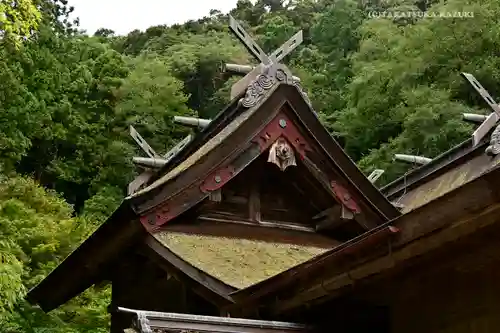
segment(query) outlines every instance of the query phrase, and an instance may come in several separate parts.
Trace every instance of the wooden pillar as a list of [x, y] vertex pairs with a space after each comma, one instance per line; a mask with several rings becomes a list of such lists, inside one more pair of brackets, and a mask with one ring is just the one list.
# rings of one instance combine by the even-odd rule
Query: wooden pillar
[[112, 281], [112, 297], [111, 304], [109, 308], [109, 311], [111, 315], [111, 322], [110, 333], [123, 333], [125, 329], [130, 328], [132, 323], [133, 318], [131, 314], [118, 312], [116, 309], [120, 306], [126, 306], [123, 304], [121, 304], [120, 299], [121, 289], [122, 285], [121, 285], [119, 280]]

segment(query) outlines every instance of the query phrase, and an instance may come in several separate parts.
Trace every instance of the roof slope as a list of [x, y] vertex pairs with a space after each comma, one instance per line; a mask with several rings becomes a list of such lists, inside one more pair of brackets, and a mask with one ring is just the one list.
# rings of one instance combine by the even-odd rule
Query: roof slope
[[289, 244], [281, 244], [241, 239], [196, 235], [166, 232], [155, 233], [154, 237], [176, 254], [196, 267], [232, 286], [241, 289], [257, 283], [308, 260], [328, 250], [323, 248], [300, 246]]
[[413, 170], [404, 176], [385, 186], [381, 190], [390, 200], [395, 201], [403, 205], [402, 212], [406, 213], [423, 205], [479, 177], [486, 172], [494, 168], [500, 161], [498, 157], [489, 156], [484, 152], [489, 143], [489, 138], [485, 137], [478, 145], [473, 146], [472, 139], [468, 139], [432, 160], [431, 162]]

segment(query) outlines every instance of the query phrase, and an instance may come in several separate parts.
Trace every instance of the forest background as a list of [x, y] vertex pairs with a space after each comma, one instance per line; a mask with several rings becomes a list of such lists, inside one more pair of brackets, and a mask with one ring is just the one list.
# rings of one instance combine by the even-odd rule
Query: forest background
[[[202, 19], [172, 26], [156, 26], [120, 37], [104, 27], [91, 36], [78, 32], [78, 22], [69, 22], [68, 15], [72, 10], [64, 0], [19, 0], [0, 3], [0, 333], [107, 332], [110, 289], [106, 286], [95, 287], [48, 315], [23, 301], [24, 294], [45, 276], [107, 217], [123, 199], [126, 186], [137, 174], [131, 158], [142, 154], [127, 133], [129, 125], [136, 127], [157, 152], [165, 152], [187, 134], [187, 129], [173, 123], [173, 115], [191, 115], [206, 118], [214, 117], [229, 101], [229, 88], [237, 79], [220, 72], [220, 65], [225, 62], [247, 64], [253, 62], [248, 53], [228, 31], [228, 16], [214, 10]], [[405, 173], [409, 166], [391, 161], [396, 152], [434, 157], [472, 135], [472, 127], [460, 119], [463, 112], [485, 113], [484, 107], [459, 74], [463, 71], [473, 73], [490, 92], [500, 92], [500, 2], [496, 0], [449, 0], [445, 2], [420, 0], [256, 0], [240, 0], [230, 13], [243, 23], [265, 50], [272, 51], [299, 30], [303, 28], [305, 41], [285, 62], [299, 76], [324, 124], [342, 143], [350, 156], [367, 175], [376, 167], [387, 170], [378, 184], [382, 185]], [[465, 18], [371, 17], [374, 11], [400, 12], [419, 11], [441, 13], [472, 12], [474, 16]]]

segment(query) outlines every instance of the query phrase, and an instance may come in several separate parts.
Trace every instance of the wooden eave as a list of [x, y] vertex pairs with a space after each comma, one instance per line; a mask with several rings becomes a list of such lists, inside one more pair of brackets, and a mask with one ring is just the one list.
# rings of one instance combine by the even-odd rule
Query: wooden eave
[[407, 174], [384, 186], [380, 190], [389, 200], [393, 200], [404, 193], [412, 190], [423, 184], [428, 182], [436, 178], [450, 170], [469, 161], [475, 157], [483, 154], [489, 143], [489, 137], [486, 136], [476, 147], [472, 146], [472, 139], [468, 139], [435, 158], [429, 163], [415, 169]]
[[231, 100], [224, 110], [223, 110], [211, 121], [209, 125], [198, 133], [192, 141], [164, 166], [157, 171], [147, 182], [146, 186], [154, 182], [163, 175], [181, 163], [187, 158], [218, 133], [231, 122], [231, 121], [241, 110], [239, 103], [239, 101], [242, 97], [243, 93]]
[[[140, 223], [129, 201], [125, 200], [105, 222], [46, 277], [28, 293], [27, 299], [30, 303], [39, 305], [44, 311], [49, 312], [87, 289], [91, 286], [106, 280], [108, 275], [106, 271], [118, 255], [134, 244], [139, 244], [146, 237], [147, 232]], [[199, 133], [192, 142], [188, 145], [165, 166], [149, 180], [150, 183], [179, 164], [223, 128], [227, 125], [238, 111], [240, 111], [238, 101], [242, 96], [238, 96], [211, 122], [209, 126]], [[182, 265], [179, 269], [182, 274], [189, 269]], [[215, 298], [224, 298], [223, 293]], [[208, 281], [213, 277], [207, 276]], [[212, 293], [209, 289], [207, 294]], [[225, 285], [221, 280], [221, 284]]]
[[126, 251], [134, 249], [145, 255], [159, 267], [169, 274], [175, 275], [190, 286], [197, 293], [212, 303], [222, 307], [233, 303], [229, 295], [237, 289], [215, 278], [190, 264], [159, 243], [155, 238], [150, 235], [134, 216], [129, 204], [123, 203], [113, 215], [44, 279], [28, 293], [27, 299], [30, 303], [39, 305], [44, 311], [49, 312], [87, 289], [92, 285], [111, 280], [113, 276], [114, 265]]
[[[407, 267], [424, 255], [438, 249], [443, 248], [479, 231], [498, 224], [498, 215], [500, 211], [500, 195], [499, 188], [500, 167], [496, 167], [480, 177], [414, 210], [335, 249], [258, 284], [231, 294], [240, 309], [261, 305], [261, 310], [271, 316], [281, 316], [292, 313], [303, 307], [309, 307], [341, 296], [373, 278], [379, 277]], [[392, 237], [387, 237], [391, 232], [388, 228], [398, 232]], [[371, 243], [370, 251], [366, 251], [366, 243]], [[378, 248], [372, 245], [379, 243]]]
[[87, 289], [91, 286], [106, 279], [106, 271], [113, 259], [122, 251], [129, 247], [134, 246], [146, 233], [143, 227], [138, 222], [132, 208], [126, 203], [122, 203], [112, 216], [93, 233], [44, 279], [28, 293], [27, 298], [30, 303], [39, 305], [43, 310], [48, 312], [66, 302]]

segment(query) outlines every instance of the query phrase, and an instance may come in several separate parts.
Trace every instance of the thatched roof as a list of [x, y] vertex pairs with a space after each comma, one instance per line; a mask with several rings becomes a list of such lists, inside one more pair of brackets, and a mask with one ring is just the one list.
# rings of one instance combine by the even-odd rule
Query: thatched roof
[[231, 286], [238, 288], [244, 288], [257, 283], [310, 259], [329, 250], [324, 248], [307, 247], [289, 244], [278, 244], [259, 241], [240, 239], [166, 232], [162, 232], [154, 235], [161, 243], [190, 264]]

